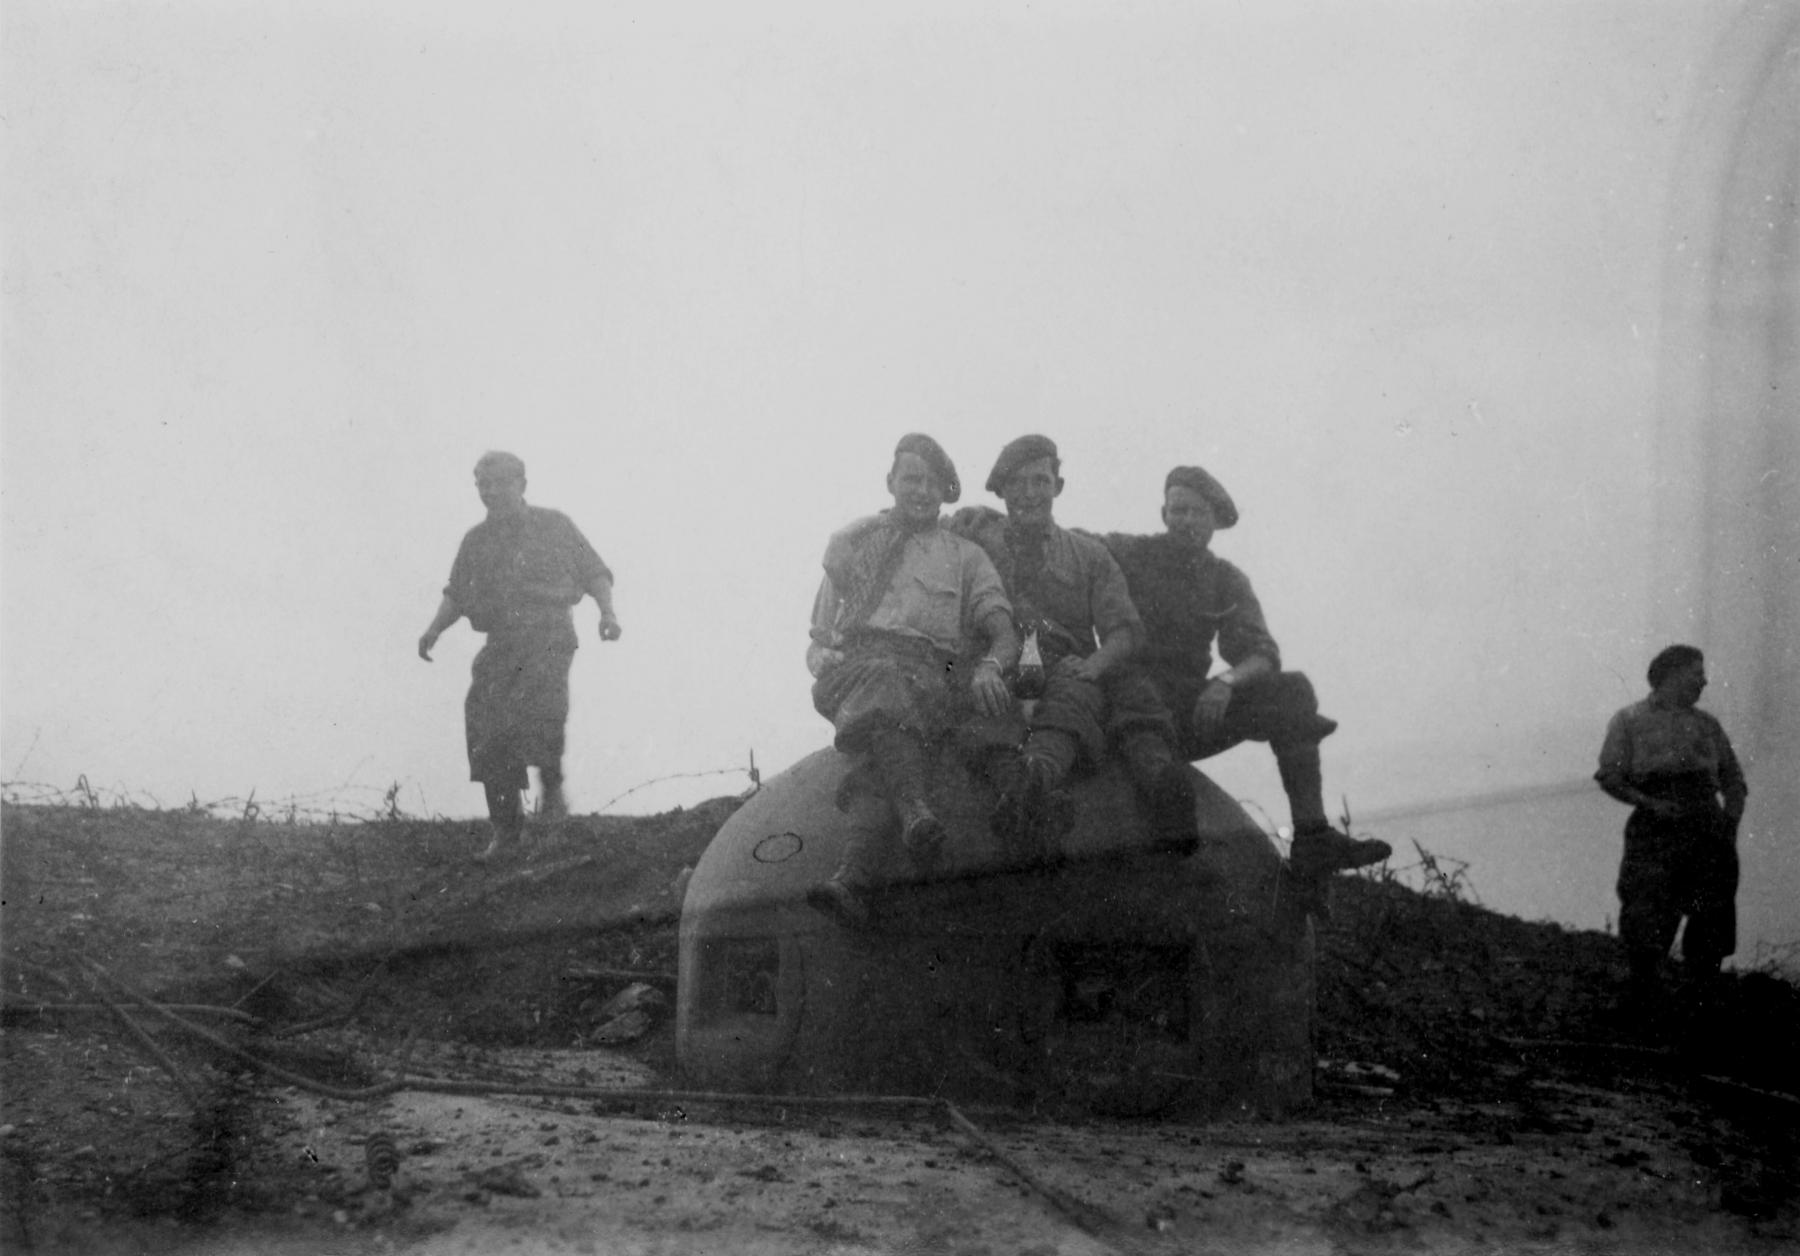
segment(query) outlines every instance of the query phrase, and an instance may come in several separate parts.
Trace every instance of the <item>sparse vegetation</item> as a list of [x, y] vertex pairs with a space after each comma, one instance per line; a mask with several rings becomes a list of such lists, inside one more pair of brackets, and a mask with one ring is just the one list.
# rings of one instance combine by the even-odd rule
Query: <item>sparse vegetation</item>
[[[361, 816], [254, 798], [161, 810], [129, 798], [106, 798], [86, 785], [47, 804], [24, 787], [6, 786], [4, 1010], [6, 1238], [42, 1243], [61, 1207], [114, 1217], [282, 1211], [297, 1197], [340, 1189], [306, 1167], [269, 1159], [283, 1132], [278, 1077], [161, 1022], [121, 991], [218, 1010], [204, 1023], [271, 1066], [350, 1093], [378, 1085], [419, 1042], [438, 1052], [574, 1047], [587, 1041], [598, 1008], [634, 978], [672, 984], [676, 963], [674, 883], [737, 804], [733, 798], [650, 818], [590, 817], [538, 831], [524, 865], [500, 877], [467, 861], [483, 838], [478, 823], [406, 816], [392, 787]], [[1782, 1095], [1800, 1088], [1800, 996], [1772, 956], [1729, 983], [1706, 1023], [1673, 1024], [1661, 1039], [1629, 1038], [1614, 1001], [1624, 971], [1615, 938], [1503, 917], [1480, 906], [1466, 868], [1416, 847], [1417, 863], [1340, 879], [1319, 942], [1317, 1045], [1322, 1061], [1319, 1117], [1354, 1124], [1398, 1104], [1414, 1125], [1447, 1122], [1445, 1139], [1620, 1138], [1593, 1130], [1599, 1108], [1555, 1103], [1572, 1089], [1727, 1105], [1680, 1136], [1726, 1208], [1794, 1233], [1794, 1128], [1767, 1119], [1783, 1100], [1755, 1100], [1761, 1116], [1729, 1115], [1728, 1091], [1682, 1099], [1703, 1075]], [[673, 1028], [667, 1022], [624, 1050], [659, 1076], [670, 1076]], [[155, 1040], [161, 1061], [125, 1025], [121, 1009]], [[1316, 1120], [1307, 1138], [1330, 1140]]]

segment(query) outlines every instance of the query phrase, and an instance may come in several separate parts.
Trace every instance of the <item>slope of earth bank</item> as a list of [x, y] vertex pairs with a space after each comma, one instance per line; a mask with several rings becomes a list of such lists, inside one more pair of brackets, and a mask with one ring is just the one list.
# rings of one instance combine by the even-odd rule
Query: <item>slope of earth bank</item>
[[[735, 804], [729, 799], [657, 817], [580, 819], [537, 833], [523, 857], [497, 868], [471, 864], [479, 826], [425, 821], [293, 826], [130, 809], [6, 807], [4, 814], [4, 1219], [7, 1250], [492, 1250], [503, 1242], [564, 1251], [994, 1251], [1779, 1250], [1796, 1240], [1794, 1085], [1800, 1028], [1792, 986], [1758, 973], [1733, 981], [1704, 1022], [1626, 1040], [1613, 1001], [1620, 973], [1615, 940], [1485, 913], [1440, 878], [1426, 894], [1374, 877], [1344, 883], [1320, 945], [1320, 1105], [1291, 1124], [1052, 1121], [1029, 1111], [947, 1112], [663, 1099], [617, 1105], [607, 1091], [676, 1089], [669, 1020], [679, 879]], [[399, 1157], [390, 1188], [371, 1185], [370, 1141]], [[639, 1020], [626, 1026], [608, 1004], [634, 987]], [[149, 1004], [191, 1007], [182, 1028]], [[412, 1087], [356, 1097], [404, 1073]]]

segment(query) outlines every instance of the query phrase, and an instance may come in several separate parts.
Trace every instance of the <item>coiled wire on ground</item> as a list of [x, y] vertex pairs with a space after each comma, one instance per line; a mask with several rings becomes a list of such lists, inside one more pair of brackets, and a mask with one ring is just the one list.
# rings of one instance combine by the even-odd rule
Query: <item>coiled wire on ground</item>
[[368, 1135], [365, 1141], [364, 1150], [368, 1179], [371, 1186], [379, 1190], [391, 1189], [400, 1161], [399, 1149], [392, 1135], [382, 1130]]

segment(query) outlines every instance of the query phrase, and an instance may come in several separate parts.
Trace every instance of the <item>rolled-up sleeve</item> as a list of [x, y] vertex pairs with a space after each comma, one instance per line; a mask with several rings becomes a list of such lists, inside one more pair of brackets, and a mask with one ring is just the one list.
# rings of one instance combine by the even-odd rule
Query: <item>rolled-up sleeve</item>
[[986, 552], [976, 544], [964, 542], [962, 546], [962, 601], [964, 609], [964, 636], [972, 641], [980, 639], [982, 626], [995, 610], [1010, 617], [1012, 608], [997, 570]]
[[1282, 665], [1280, 649], [1268, 628], [1263, 610], [1247, 577], [1235, 568], [1228, 568], [1223, 581], [1228, 609], [1219, 626], [1218, 643], [1219, 653], [1228, 665], [1234, 666], [1253, 656], [1263, 657], [1278, 671]]
[[574, 576], [582, 589], [590, 589], [597, 581], [611, 587], [615, 581], [614, 574], [585, 536], [573, 523], [568, 522], [569, 535], [566, 543]]
[[474, 603], [475, 570], [477, 563], [475, 553], [474, 531], [470, 531], [463, 539], [454, 558], [450, 574], [442, 592], [444, 596], [465, 611]]

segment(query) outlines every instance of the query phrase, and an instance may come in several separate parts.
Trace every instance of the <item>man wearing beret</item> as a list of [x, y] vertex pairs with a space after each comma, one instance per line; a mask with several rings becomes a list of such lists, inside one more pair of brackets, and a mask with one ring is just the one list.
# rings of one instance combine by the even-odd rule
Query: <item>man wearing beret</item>
[[1694, 994], [1704, 996], [1716, 978], [1723, 959], [1735, 950], [1735, 895], [1739, 879], [1737, 832], [1747, 801], [1747, 781], [1720, 720], [1696, 706], [1707, 683], [1704, 656], [1696, 646], [1676, 644], [1659, 651], [1648, 666], [1649, 696], [1615, 713], [1606, 731], [1595, 779], [1608, 795], [1634, 808], [1625, 828], [1624, 854], [1616, 886], [1620, 901], [1619, 934], [1628, 954], [1631, 1004], [1639, 1014], [1654, 1015], [1661, 1001], [1660, 969], [1684, 916], [1682, 943], [1684, 974]]
[[[1288, 801], [1294, 833], [1288, 862], [1295, 875], [1315, 881], [1334, 872], [1378, 863], [1392, 853], [1386, 842], [1354, 839], [1330, 826], [1323, 801], [1320, 743], [1337, 725], [1320, 714], [1312, 684], [1302, 673], [1282, 671], [1280, 653], [1247, 576], [1209, 548], [1216, 531], [1236, 525], [1239, 511], [1221, 484], [1201, 467], [1175, 467], [1165, 479], [1161, 535], [1108, 534], [1103, 541], [1121, 566], [1143, 621], [1145, 636], [1121, 685], [1120, 706], [1139, 712], [1159, 701], [1171, 718], [1162, 731], [1186, 762], [1207, 758], [1248, 739], [1270, 743]], [[1127, 751], [1145, 752], [1146, 736], [1132, 740], [1136, 730], [1120, 729]], [[1212, 672], [1214, 643], [1227, 667]]]
[[[915, 432], [898, 442], [886, 483], [893, 507], [852, 523], [831, 536], [824, 558], [824, 577], [815, 600], [807, 659], [815, 708], [835, 725], [835, 748], [856, 757], [893, 809], [897, 837], [916, 865], [929, 872], [947, 833], [927, 799], [927, 764], [938, 743], [976, 711], [999, 716], [1012, 702], [1002, 675], [1017, 659], [1010, 607], [999, 576], [982, 549], [941, 527], [940, 507], [960, 497], [960, 484], [952, 462], [934, 439]], [[808, 903], [848, 927], [860, 928], [869, 920], [868, 894], [878, 874], [882, 851], [871, 844], [884, 836], [855, 831], [837, 873], [808, 890]]]
[[578, 643], [570, 609], [585, 596], [592, 596], [600, 608], [599, 636], [604, 643], [619, 639], [622, 631], [612, 605], [613, 574], [567, 515], [525, 503], [525, 463], [509, 452], [488, 452], [475, 464], [475, 483], [488, 517], [465, 534], [435, 616], [418, 642], [418, 655], [427, 662], [442, 632], [464, 616], [488, 638], [474, 660], [471, 686], [465, 704], [465, 732], [472, 780], [482, 781], [494, 835], [478, 859], [489, 860], [516, 843], [521, 826], [520, 792], [529, 786], [528, 766], [538, 767], [542, 792], [540, 812], [550, 817], [566, 816], [562, 769], [571, 664]]
[[[1108, 724], [1128, 731], [1163, 714], [1111, 710], [1110, 687], [1142, 628], [1122, 571], [1104, 546], [1093, 537], [1061, 528], [1054, 519], [1054, 504], [1064, 487], [1058, 448], [1048, 436], [1026, 435], [1004, 446], [985, 485], [1005, 502], [1006, 515], [983, 507], [960, 512], [951, 526], [979, 543], [993, 559], [1013, 603], [1015, 628], [1025, 639], [1034, 634], [1046, 670], [1043, 694], [1034, 703], [1017, 753], [990, 755], [988, 770], [998, 791], [992, 825], [1002, 840], [1031, 859], [1054, 860], [1057, 830], [1070, 820], [1060, 785], [1078, 763], [1100, 761], [1108, 745]], [[1198, 842], [1192, 784], [1186, 769], [1165, 751], [1159, 760], [1133, 763], [1133, 778], [1159, 844], [1190, 852]]]

